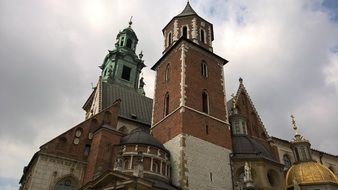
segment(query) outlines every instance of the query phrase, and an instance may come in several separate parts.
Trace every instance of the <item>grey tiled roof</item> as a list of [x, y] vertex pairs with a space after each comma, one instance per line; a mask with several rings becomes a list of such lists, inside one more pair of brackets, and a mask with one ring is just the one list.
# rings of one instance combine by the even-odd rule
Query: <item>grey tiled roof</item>
[[152, 104], [153, 100], [152, 99], [138, 93], [134, 90], [115, 85], [104, 82], [102, 82], [102, 109], [108, 108], [110, 106], [118, 99], [121, 99], [120, 110], [119, 115], [124, 118], [142, 123], [149, 125], [151, 124], [152, 108]]

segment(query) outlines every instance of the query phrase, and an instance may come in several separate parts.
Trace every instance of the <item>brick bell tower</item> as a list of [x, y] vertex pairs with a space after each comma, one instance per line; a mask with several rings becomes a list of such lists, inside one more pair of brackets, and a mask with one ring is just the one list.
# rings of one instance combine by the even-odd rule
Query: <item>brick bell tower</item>
[[223, 71], [223, 67], [228, 61], [213, 53], [212, 42], [214, 38], [213, 33], [213, 25], [196, 14], [188, 2], [183, 11], [172, 19], [163, 29], [164, 41], [164, 50], [163, 55], [160, 59], [152, 68], [156, 73], [155, 93], [154, 96], [152, 126], [151, 130], [154, 137], [161, 141], [171, 154], [172, 166], [172, 180], [173, 184], [183, 189], [203, 190], [208, 189], [232, 189], [231, 174], [229, 155], [231, 152], [231, 141], [229, 125], [226, 110], [226, 103]]

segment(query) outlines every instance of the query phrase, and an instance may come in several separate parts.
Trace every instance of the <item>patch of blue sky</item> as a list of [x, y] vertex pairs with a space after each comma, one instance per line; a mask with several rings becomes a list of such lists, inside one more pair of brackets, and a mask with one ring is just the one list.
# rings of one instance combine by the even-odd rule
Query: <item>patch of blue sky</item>
[[19, 179], [15, 178], [11, 178], [5, 177], [0, 176], [0, 189], [11, 187], [12, 189], [12, 187], [16, 189], [20, 188], [19, 187]]
[[338, 0], [325, 0], [322, 2], [322, 6], [326, 9], [329, 14], [330, 19], [335, 22], [338, 23]]

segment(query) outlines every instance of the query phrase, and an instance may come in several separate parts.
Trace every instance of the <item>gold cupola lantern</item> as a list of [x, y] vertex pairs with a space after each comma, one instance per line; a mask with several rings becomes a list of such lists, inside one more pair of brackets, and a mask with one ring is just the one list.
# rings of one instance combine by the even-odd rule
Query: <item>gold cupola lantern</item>
[[295, 183], [300, 186], [309, 186], [318, 187], [318, 185], [327, 184], [331, 185], [338, 188], [338, 180], [334, 173], [325, 166], [317, 162], [312, 159], [310, 146], [311, 146], [310, 142], [303, 137], [299, 132], [295, 119], [294, 115], [291, 115], [292, 121], [292, 126], [295, 132], [295, 135], [291, 142], [291, 148], [293, 152], [295, 159], [295, 163], [291, 166], [287, 172], [286, 177], [286, 183], [287, 189], [294, 189]]

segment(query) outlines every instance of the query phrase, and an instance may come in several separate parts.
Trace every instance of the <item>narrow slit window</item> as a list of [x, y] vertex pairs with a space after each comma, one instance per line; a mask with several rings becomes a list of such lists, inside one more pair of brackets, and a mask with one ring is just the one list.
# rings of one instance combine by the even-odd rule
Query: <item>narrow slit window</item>
[[205, 43], [205, 33], [203, 29], [201, 29], [200, 32], [200, 39], [202, 43]]
[[170, 94], [166, 93], [164, 103], [164, 116], [167, 116], [169, 113], [169, 95]]
[[165, 76], [165, 82], [169, 82], [170, 80], [170, 68], [169, 63], [166, 67]]
[[182, 31], [182, 36], [185, 38], [187, 38], [187, 26], [183, 26]]
[[206, 62], [203, 61], [201, 64], [201, 73], [202, 77], [207, 78], [208, 76], [208, 67], [206, 63]]
[[209, 102], [208, 97], [208, 95], [206, 91], [205, 90], [202, 94], [202, 110], [203, 112], [208, 114], [209, 112], [209, 104], [208, 100]]
[[170, 46], [172, 42], [172, 36], [171, 31], [168, 35], [168, 46]]

